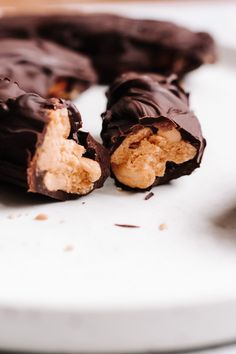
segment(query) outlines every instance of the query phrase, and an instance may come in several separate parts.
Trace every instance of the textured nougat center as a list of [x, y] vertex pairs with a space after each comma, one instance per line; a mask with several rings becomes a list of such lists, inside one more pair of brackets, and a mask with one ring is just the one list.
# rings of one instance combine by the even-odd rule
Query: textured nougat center
[[111, 164], [112, 170], [118, 180], [122, 183], [132, 188], [137, 188], [144, 189], [150, 187], [154, 182], [156, 178], [164, 176], [167, 162], [169, 161], [178, 164], [185, 162], [194, 158], [197, 152], [196, 148], [188, 142], [183, 140], [179, 131], [173, 126], [169, 125], [168, 127], [159, 128], [157, 134], [154, 134], [150, 128], [144, 128], [138, 131], [137, 133], [128, 135], [111, 156]]
[[95, 182], [101, 177], [101, 169], [99, 165], [96, 161], [81, 156], [85, 153], [85, 148], [74, 141], [68, 138], [70, 131], [70, 123], [67, 109], [63, 108], [55, 111], [50, 111], [50, 119], [42, 145], [37, 150], [37, 159], [36, 172], [39, 174], [44, 174], [44, 184], [49, 191], [54, 191], [61, 190], [68, 193], [85, 194], [92, 190]]

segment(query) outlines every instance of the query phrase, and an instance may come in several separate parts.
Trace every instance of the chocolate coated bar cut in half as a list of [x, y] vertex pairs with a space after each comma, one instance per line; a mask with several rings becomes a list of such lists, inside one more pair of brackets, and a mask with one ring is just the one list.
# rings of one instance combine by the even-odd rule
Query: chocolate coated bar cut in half
[[44, 99], [35, 94], [29, 94], [20, 89], [17, 84], [5, 79], [0, 79], [0, 180], [15, 184], [24, 187], [30, 192], [40, 193], [56, 199], [63, 200], [86, 194], [97, 188], [101, 187], [109, 173], [109, 164], [106, 150], [88, 134], [79, 130], [82, 124], [80, 115], [74, 105], [67, 101], [56, 99]]
[[0, 37], [31, 38], [38, 37], [47, 39], [84, 54], [90, 57], [97, 72], [101, 83], [110, 83], [119, 75], [127, 71], [148, 72], [155, 72], [167, 75], [174, 72], [181, 77], [205, 63], [213, 63], [216, 59], [216, 53], [214, 39], [206, 32], [194, 32], [186, 28], [170, 22], [144, 19], [135, 19], [109, 14], [97, 14], [81, 13], [69, 15], [23, 16], [4, 17], [0, 19]]
[[61, 46], [41, 39], [24, 39], [0, 39], [0, 77], [6, 77], [17, 82], [24, 91], [29, 92], [36, 93], [43, 97], [52, 97], [68, 99], [73, 99], [80, 93], [96, 82], [96, 75], [89, 58], [83, 55], [74, 52]]
[[108, 100], [106, 112], [102, 115], [103, 125], [101, 134], [104, 144], [110, 150], [112, 175], [115, 179], [117, 185], [122, 187], [143, 190], [149, 189], [153, 186], [165, 183], [172, 179], [191, 174], [200, 164], [206, 143], [203, 137], [198, 119], [189, 108], [188, 96], [179, 85], [175, 75], [165, 77], [153, 74], [147, 74], [125, 73], [112, 84], [107, 93]]

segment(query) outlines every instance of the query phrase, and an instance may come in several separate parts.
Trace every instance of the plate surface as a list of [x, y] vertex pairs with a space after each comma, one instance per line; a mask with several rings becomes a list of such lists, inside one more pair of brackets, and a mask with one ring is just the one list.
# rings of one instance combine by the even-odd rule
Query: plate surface
[[[236, 258], [236, 173], [235, 141], [236, 121], [235, 113], [236, 53], [233, 46], [220, 50], [220, 60], [216, 65], [206, 66], [188, 76], [185, 85], [191, 92], [191, 104], [202, 124], [203, 131], [208, 143], [202, 166], [189, 177], [184, 177], [170, 184], [153, 189], [154, 195], [150, 200], [144, 200], [146, 193], [131, 193], [118, 191], [110, 178], [104, 188], [76, 201], [62, 202], [49, 202], [37, 197], [27, 195], [16, 188], [4, 185], [0, 185], [0, 348], [42, 351], [91, 352], [171, 350], [209, 345], [236, 339], [236, 284], [235, 280]], [[94, 87], [88, 91], [76, 102], [84, 120], [84, 127], [98, 138], [101, 126], [100, 114], [105, 108], [105, 87]], [[118, 228], [115, 223], [139, 225], [136, 229]], [[47, 214], [48, 220], [36, 222], [35, 216], [40, 213]], [[163, 223], [168, 227], [161, 231], [158, 226]], [[192, 13], [192, 20], [197, 17], [195, 9]], [[150, 17], [154, 17], [150, 7]]]

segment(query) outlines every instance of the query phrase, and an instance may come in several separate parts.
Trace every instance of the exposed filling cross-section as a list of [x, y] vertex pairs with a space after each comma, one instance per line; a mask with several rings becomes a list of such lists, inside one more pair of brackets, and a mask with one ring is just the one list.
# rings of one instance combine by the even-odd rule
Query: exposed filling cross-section
[[88, 158], [82, 156], [85, 152], [85, 148], [74, 141], [68, 138], [70, 131], [70, 123], [67, 109], [65, 108], [64, 108], [49, 112], [50, 116], [50, 121], [47, 128], [42, 145], [37, 150], [33, 160], [36, 161], [36, 175], [44, 174], [44, 183], [46, 188], [50, 191], [55, 191], [59, 190], [75, 194], [86, 194], [92, 190], [95, 182], [101, 177], [101, 168], [97, 162]]
[[120, 182], [132, 188], [137, 188], [144, 189], [150, 187], [154, 182], [156, 178], [164, 176], [167, 162], [170, 161], [179, 164], [183, 163], [192, 159], [196, 156], [197, 149], [188, 142], [183, 140], [179, 131], [173, 125], [168, 125], [168, 127], [160, 127], [155, 135], [150, 128], [144, 128], [140, 130], [135, 134], [129, 134], [111, 156], [111, 167], [114, 174]]

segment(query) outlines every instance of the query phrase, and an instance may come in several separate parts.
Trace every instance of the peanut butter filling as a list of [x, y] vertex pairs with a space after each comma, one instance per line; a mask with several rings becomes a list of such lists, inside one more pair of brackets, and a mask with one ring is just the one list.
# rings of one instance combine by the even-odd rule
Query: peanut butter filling
[[50, 119], [42, 145], [38, 148], [33, 160], [36, 161], [36, 174], [44, 174], [44, 184], [49, 191], [55, 191], [60, 190], [68, 193], [85, 194], [92, 190], [95, 182], [101, 177], [101, 169], [99, 165], [96, 161], [81, 156], [85, 153], [85, 148], [74, 141], [66, 138], [68, 138], [70, 131], [70, 125], [67, 108], [63, 108], [55, 111], [50, 111]]
[[167, 162], [169, 161], [178, 164], [188, 161], [194, 158], [197, 152], [196, 148], [188, 142], [183, 140], [179, 131], [173, 126], [159, 128], [157, 134], [154, 134], [150, 128], [144, 128], [140, 130], [135, 134], [127, 136], [121, 144], [111, 156], [111, 168], [117, 179], [122, 183], [132, 188], [137, 188], [144, 189], [150, 187], [154, 182], [156, 178], [164, 176]]

